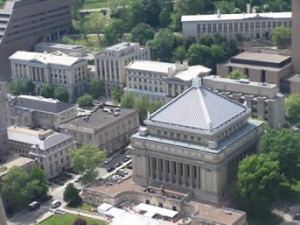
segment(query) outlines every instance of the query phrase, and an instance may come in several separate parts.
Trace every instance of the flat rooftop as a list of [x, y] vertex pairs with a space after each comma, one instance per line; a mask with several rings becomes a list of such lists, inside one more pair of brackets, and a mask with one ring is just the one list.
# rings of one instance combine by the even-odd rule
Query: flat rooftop
[[112, 51], [121, 51], [128, 48], [135, 46], [137, 46], [140, 44], [136, 42], [122, 42], [108, 47], [106, 48], [105, 49], [105, 50]]
[[50, 130], [44, 131], [46, 130], [38, 129], [32, 129], [24, 127], [11, 126], [7, 128], [8, 140], [27, 144], [32, 146], [33, 149], [37, 144], [40, 150], [47, 150], [51, 148], [68, 140], [72, 140], [72, 137], [66, 134], [54, 132]]
[[[174, 63], [170, 63], [154, 61], [140, 60], [131, 63], [125, 68], [133, 70], [150, 71], [156, 73], [160, 73], [168, 75], [169, 69], [175, 70], [176, 68], [176, 64]], [[190, 66], [185, 69], [179, 69], [174, 76], [182, 80], [191, 80], [197, 76], [204, 74], [210, 73], [211, 69], [208, 68], [200, 65], [195, 65], [197, 66]], [[179, 66], [181, 67], [184, 65], [180, 64]]]
[[197, 15], [182, 15], [181, 20], [181, 22], [190, 22], [209, 21], [227, 21], [244, 20], [257, 18], [266, 19], [291, 19], [292, 17], [292, 13], [290, 12], [271, 12], [267, 13], [250, 13], [230, 14], [223, 14]]
[[15, 155], [11, 155], [7, 162], [3, 163], [0, 163], [0, 167], [6, 167], [6, 170], [0, 172], [0, 177], [1, 177], [7, 173], [10, 168], [14, 166], [23, 167], [31, 163], [35, 162], [35, 160], [30, 158]]
[[[123, 120], [126, 117], [133, 114], [137, 113], [136, 110], [127, 108], [121, 108], [106, 106], [103, 107], [105, 108], [99, 108], [94, 111], [92, 111], [90, 115], [80, 116], [77, 117], [61, 125], [60, 128], [70, 130], [90, 133], [94, 133], [95, 130], [98, 130], [105, 127], [115, 123], [117, 121]], [[106, 111], [111, 111], [109, 112]]]
[[291, 58], [290, 56], [281, 55], [272, 53], [258, 52], [254, 52], [246, 51], [230, 58], [233, 59], [237, 59], [241, 60], [258, 62], [269, 63], [281, 63]]
[[83, 46], [77, 45], [64, 44], [58, 43], [46, 42], [42, 42], [37, 44], [34, 46], [39, 47], [46, 47], [51, 48], [49, 47], [64, 49], [70, 50], [85, 49]]
[[9, 60], [13, 60], [28, 61], [36, 61], [43, 64], [52, 64], [64, 66], [71, 66], [79, 62], [84, 61], [83, 59], [77, 57], [69, 56], [65, 54], [60, 52], [44, 53], [34, 52], [22, 51], [18, 51], [9, 57]]

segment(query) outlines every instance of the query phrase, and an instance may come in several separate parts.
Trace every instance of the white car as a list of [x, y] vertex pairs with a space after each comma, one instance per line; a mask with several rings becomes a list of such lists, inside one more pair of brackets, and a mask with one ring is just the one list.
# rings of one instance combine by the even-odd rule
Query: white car
[[76, 182], [78, 182], [80, 180], [81, 176], [82, 175], [77, 175], [74, 180]]
[[54, 208], [58, 208], [62, 203], [62, 202], [58, 200], [54, 200], [51, 204], [51, 207]]

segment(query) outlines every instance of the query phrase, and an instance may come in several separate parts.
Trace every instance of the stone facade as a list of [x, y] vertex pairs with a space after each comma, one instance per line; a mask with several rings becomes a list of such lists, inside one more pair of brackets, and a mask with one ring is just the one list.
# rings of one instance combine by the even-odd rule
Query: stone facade
[[283, 94], [279, 93], [278, 87], [276, 85], [256, 82], [242, 82], [225, 78], [221, 78], [217, 76], [208, 76], [203, 78], [203, 85], [217, 92], [234, 100], [241, 103], [245, 103], [251, 110], [251, 117], [265, 120], [271, 127], [279, 129], [283, 127], [284, 121], [285, 98]]
[[138, 114], [136, 110], [130, 109], [106, 106], [101, 107], [103, 108], [98, 108], [91, 112], [91, 114], [77, 117], [61, 125], [60, 128], [62, 132], [72, 135], [79, 145], [88, 144], [107, 150], [107, 153], [110, 154], [128, 145], [131, 135], [135, 133], [138, 129], [139, 125], [139, 119]]
[[7, 225], [6, 216], [4, 208], [1, 197], [0, 195], [0, 224], [3, 225]]
[[76, 117], [77, 115], [77, 109], [76, 105], [68, 103], [57, 101], [59, 100], [47, 99], [39, 96], [35, 96], [19, 95], [21, 96], [11, 98], [9, 101], [9, 105], [11, 114], [10, 123], [11, 125], [32, 127], [33, 128], [37, 127], [42, 128], [48, 128], [58, 130], [60, 125]]
[[38, 165], [44, 170], [46, 174], [48, 179], [52, 178], [57, 176], [67, 169], [70, 168], [71, 164], [68, 152], [68, 149], [75, 146], [72, 136], [64, 134], [54, 132], [51, 130], [43, 131], [45, 130], [33, 130], [29, 128], [12, 126], [8, 128], [8, 137], [9, 141], [10, 151], [16, 154], [34, 159]]
[[109, 47], [104, 50], [104, 51], [100, 53], [95, 55], [96, 77], [104, 83], [106, 96], [109, 97], [111, 96], [111, 92], [113, 87], [124, 89], [126, 80], [125, 77], [125, 66], [131, 62], [135, 60], [150, 60], [150, 50], [147, 46], [142, 48], [138, 43], [130, 43], [132, 42], [127, 43], [123, 42]]
[[[299, 50], [300, 42], [299, 44], [300, 37], [300, 33], [298, 32], [300, 29], [300, 17], [299, 13], [300, 7], [300, 2], [297, 0], [292, 0], [292, 31], [293, 29], [292, 36], [292, 48], [291, 46], [292, 52], [292, 60], [294, 73], [300, 74], [300, 61], [299, 63], [300, 55], [300, 48]], [[299, 92], [300, 88], [297, 89]]]
[[288, 27], [292, 27], [292, 17], [290, 12], [281, 12], [277, 13], [272, 12], [268, 13], [254, 13], [232, 14], [226, 14], [198, 15], [183, 15], [181, 19], [182, 25], [182, 32], [185, 39], [189, 38], [193, 38], [197, 39], [203, 35], [215, 35], [217, 34], [229, 38], [235, 38], [239, 36], [246, 39], [266, 39], [270, 37], [274, 28], [282, 26]]
[[[140, 128], [139, 132], [132, 136], [131, 140], [133, 167], [133, 179], [137, 184], [145, 186], [161, 184], [167, 184], [193, 192], [195, 198], [198, 199], [217, 203], [221, 202], [225, 199], [232, 197], [236, 179], [238, 163], [246, 156], [257, 152], [259, 139], [263, 132], [263, 123], [258, 121], [248, 120], [250, 114], [250, 110], [201, 86], [195, 85], [154, 113], [145, 121], [146, 127]], [[211, 106], [210, 102], [214, 102]]]
[[7, 128], [9, 121], [9, 116], [8, 99], [6, 91], [6, 83], [0, 83], [0, 162], [5, 159], [8, 152]]
[[41, 88], [42, 84], [51, 84], [56, 87], [60, 86], [65, 87], [68, 92], [69, 96], [69, 101], [72, 102], [81, 94], [85, 92], [86, 86], [90, 81], [90, 74], [88, 70], [88, 65], [87, 60], [76, 57], [66, 55], [60, 52], [47, 53], [27, 52], [23, 51], [19, 51], [10, 56], [9, 58], [11, 62], [12, 79], [16, 81], [32, 81], [35, 85], [35, 92], [40, 93]]
[[0, 19], [1, 23], [0, 38], [0, 80], [9, 80], [11, 75], [10, 63], [8, 57], [18, 50], [25, 50], [29, 51], [33, 49], [35, 44], [42, 41], [52, 41], [57, 39], [62, 35], [67, 32], [72, 25], [71, 18], [71, 0], [42, 0], [44, 1], [36, 0], [12, 0], [10, 1], [6, 1], [4, 8], [0, 8]]
[[192, 82], [192, 79], [197, 77], [204, 76], [208, 75], [211, 70], [205, 67], [199, 65], [197, 66], [188, 66], [187, 61], [182, 64], [178, 62], [174, 64], [162, 62], [150, 61], [135, 61], [126, 66], [126, 81], [127, 87], [123, 89], [125, 93], [126, 92], [133, 93], [134, 96], [143, 95], [147, 96], [149, 99], [165, 103], [177, 96], [190, 87]]

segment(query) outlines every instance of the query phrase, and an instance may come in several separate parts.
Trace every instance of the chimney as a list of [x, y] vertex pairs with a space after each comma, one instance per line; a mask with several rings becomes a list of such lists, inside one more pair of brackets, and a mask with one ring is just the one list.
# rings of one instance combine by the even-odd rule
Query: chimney
[[247, 6], [247, 14], [251, 13], [251, 7], [250, 3], [247, 3], [246, 8]]

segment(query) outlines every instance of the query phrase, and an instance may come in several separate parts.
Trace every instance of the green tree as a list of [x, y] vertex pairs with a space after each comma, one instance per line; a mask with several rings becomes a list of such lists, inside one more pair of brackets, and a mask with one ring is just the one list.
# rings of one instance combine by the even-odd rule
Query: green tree
[[69, 94], [66, 88], [62, 86], [59, 86], [55, 88], [54, 93], [54, 98], [64, 102], [68, 102], [69, 96]]
[[244, 79], [248, 78], [246, 76], [246, 75], [239, 70], [234, 70], [228, 74], [227, 78], [232, 79], [237, 79], [235, 80]]
[[134, 97], [132, 93], [130, 92], [126, 92], [122, 95], [120, 105], [123, 107], [129, 108], [133, 108], [134, 104]]
[[153, 28], [149, 25], [144, 23], [139, 23], [132, 29], [131, 33], [132, 37], [132, 41], [138, 42], [143, 45], [145, 45], [147, 41], [153, 39], [155, 32]]
[[75, 188], [73, 183], [69, 183], [66, 187], [63, 194], [63, 200], [68, 203], [68, 206], [76, 207], [80, 205], [82, 201], [79, 195], [79, 191]]
[[215, 40], [213, 36], [211, 35], [202, 35], [199, 39], [198, 43], [201, 45], [211, 46], [211, 45], [215, 44], [216, 41]]
[[161, 7], [159, 3], [159, 0], [142, 0], [143, 4], [143, 5], [145, 8], [146, 18], [147, 24], [152, 25], [150, 26], [155, 27], [159, 25], [159, 17], [161, 9]]
[[165, 4], [163, 8], [162, 8], [160, 13], [159, 16], [160, 23], [160, 27], [165, 28], [167, 28], [169, 25], [171, 21], [171, 10], [169, 6], [169, 4]]
[[156, 60], [160, 60], [166, 62], [170, 61], [175, 45], [175, 40], [176, 40], [175, 36], [170, 30], [166, 29], [162, 29], [156, 34], [153, 40], [151, 40], [148, 42], [151, 52], [152, 59]]
[[25, 171], [19, 167], [15, 166], [11, 168], [10, 168], [6, 175], [2, 178], [1, 187], [1, 191], [3, 199], [3, 200], [10, 209], [11, 207], [13, 211], [18, 210], [24, 207], [32, 197], [32, 196], [27, 195], [27, 191], [24, 188], [26, 185], [30, 180], [29, 174]]
[[86, 107], [93, 106], [93, 100], [92, 96], [88, 94], [84, 94], [84, 95], [78, 98], [77, 100], [77, 104], [81, 107]]
[[212, 67], [217, 66], [215, 65], [221, 62], [226, 59], [226, 54], [223, 48], [222, 47], [215, 44], [214, 44], [210, 46], [210, 58], [211, 62], [210, 66], [208, 63], [208, 67]]
[[285, 114], [286, 118], [290, 123], [295, 124], [300, 123], [300, 93], [294, 93], [290, 95], [289, 95], [286, 100], [285, 105]]
[[30, 80], [28, 81], [26, 81], [25, 84], [25, 89], [27, 94], [33, 94], [35, 91], [35, 84]]
[[53, 98], [54, 96], [54, 88], [52, 84], [45, 83], [41, 85], [40, 94], [42, 96], [46, 98]]
[[210, 51], [210, 47], [203, 45], [195, 44], [194, 42], [189, 48], [186, 56], [190, 65], [195, 65], [200, 64], [204, 66], [207, 66], [211, 64], [210, 61], [210, 56], [211, 58]]
[[292, 29], [287, 27], [281, 26], [282, 27], [277, 27], [272, 30], [272, 40], [273, 44], [276, 44], [278, 48], [286, 48], [290, 45], [291, 41]]
[[115, 43], [119, 41], [122, 37], [125, 31], [124, 23], [122, 20], [118, 19], [112, 19], [109, 25], [105, 27], [104, 31], [104, 35], [107, 43], [110, 45]]
[[283, 174], [280, 171], [279, 161], [275, 160], [271, 154], [262, 154], [258, 155], [252, 155], [247, 157], [241, 161], [238, 168], [237, 181], [237, 193], [240, 201], [248, 211], [254, 211], [266, 209], [271, 206], [277, 198], [279, 189], [281, 183], [285, 181]]
[[146, 23], [147, 21], [146, 13], [145, 8], [143, 4], [142, 0], [131, 0], [129, 4], [130, 9], [129, 12], [131, 24], [131, 27], [135, 27], [140, 23]]
[[97, 178], [98, 172], [95, 170], [98, 165], [105, 160], [105, 152], [92, 145], [82, 145], [81, 147], [77, 148], [72, 148], [70, 151], [71, 161], [74, 168], [82, 174], [81, 183], [86, 184], [93, 182]]
[[149, 112], [152, 113], [159, 109], [161, 107], [162, 107], [163, 104], [159, 101], [150, 101], [148, 109]]
[[147, 116], [149, 109], [149, 101], [147, 97], [143, 95], [140, 96], [135, 99], [134, 106], [134, 108], [138, 111], [139, 115], [139, 118], [141, 125], [143, 122], [147, 117]]
[[275, 130], [277, 129], [267, 129], [261, 141], [260, 149], [264, 153], [270, 153], [274, 154], [276, 160], [280, 161], [280, 170], [285, 176], [292, 184], [295, 180], [300, 179], [299, 167], [300, 163], [300, 133], [287, 129]]
[[24, 83], [18, 80], [13, 80], [10, 84], [10, 92], [15, 95], [18, 95], [22, 93], [24, 89], [23, 84]]
[[185, 46], [183, 45], [178, 46], [175, 50], [174, 50], [172, 54], [173, 54], [173, 60], [174, 62], [178, 61], [183, 62], [185, 58], [186, 53]]
[[122, 94], [123, 92], [121, 88], [119, 87], [113, 87], [112, 90], [112, 100], [116, 102], [120, 102], [121, 100]]
[[97, 79], [92, 79], [90, 83], [90, 91], [93, 98], [95, 99], [99, 98], [99, 97], [104, 95], [104, 85], [102, 81]]
[[181, 14], [191, 15], [202, 14], [206, 11], [204, 10], [205, 4], [203, 0], [180, 0], [182, 1], [178, 1], [178, 9]]
[[104, 13], [98, 12], [93, 12], [84, 17], [84, 23], [85, 29], [87, 33], [96, 33], [98, 37], [99, 42], [100, 40], [100, 32], [104, 29], [106, 21], [106, 16], [102, 14]]

